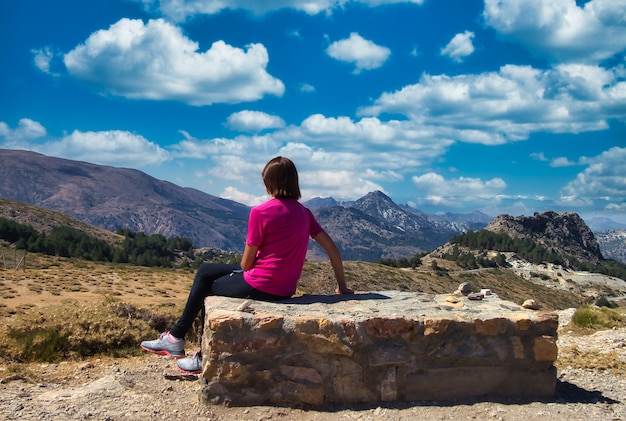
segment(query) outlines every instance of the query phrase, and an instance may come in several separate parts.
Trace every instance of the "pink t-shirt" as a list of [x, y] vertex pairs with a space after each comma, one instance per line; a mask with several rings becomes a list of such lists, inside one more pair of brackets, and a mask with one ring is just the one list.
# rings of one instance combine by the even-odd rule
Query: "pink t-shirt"
[[309, 237], [315, 237], [323, 230], [310, 211], [295, 199], [283, 199], [273, 198], [251, 210], [248, 223], [248, 230], [246, 244], [258, 247], [256, 258], [253, 268], [244, 272], [244, 278], [251, 286], [260, 291], [279, 296], [289, 296], [295, 293], [298, 280], [301, 275], [308, 246]]

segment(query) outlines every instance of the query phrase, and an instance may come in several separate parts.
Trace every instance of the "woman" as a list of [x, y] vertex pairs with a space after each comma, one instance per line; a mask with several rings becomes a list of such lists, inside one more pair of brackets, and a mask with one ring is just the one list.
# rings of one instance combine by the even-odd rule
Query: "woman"
[[[159, 339], [141, 342], [141, 347], [148, 352], [180, 358], [184, 356], [184, 337], [201, 309], [206, 296], [215, 295], [273, 301], [283, 300], [292, 296], [296, 291], [297, 284], [302, 272], [310, 236], [328, 253], [337, 283], [336, 293], [347, 294], [354, 292], [346, 285], [341, 256], [331, 237], [325, 233], [310, 211], [298, 201], [301, 196], [296, 167], [290, 159], [278, 156], [269, 161], [261, 174], [270, 200], [252, 209], [249, 218], [246, 242], [240, 266], [221, 264], [203, 264], [198, 269], [185, 307], [179, 320], [170, 331], [162, 333]], [[201, 372], [201, 354], [197, 353], [192, 357], [178, 360], [177, 365], [182, 372], [194, 374]]]

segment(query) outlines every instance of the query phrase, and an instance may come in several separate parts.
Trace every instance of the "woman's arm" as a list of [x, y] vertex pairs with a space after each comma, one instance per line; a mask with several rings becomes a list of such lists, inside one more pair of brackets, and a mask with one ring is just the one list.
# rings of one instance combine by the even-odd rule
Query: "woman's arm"
[[346, 286], [343, 264], [339, 251], [334, 242], [328, 234], [323, 231], [316, 235], [313, 239], [325, 250], [329, 257], [337, 282], [337, 286], [336, 293], [350, 294], [354, 291]]
[[244, 253], [240, 264], [242, 269], [246, 271], [251, 269], [254, 265], [258, 248], [258, 246], [253, 246], [246, 244], [244, 249]]

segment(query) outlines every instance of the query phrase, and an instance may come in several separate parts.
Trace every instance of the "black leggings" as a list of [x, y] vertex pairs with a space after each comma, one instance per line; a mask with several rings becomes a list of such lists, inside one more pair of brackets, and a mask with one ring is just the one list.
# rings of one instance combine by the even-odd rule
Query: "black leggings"
[[170, 331], [171, 335], [178, 338], [183, 338], [192, 325], [197, 315], [204, 307], [204, 298], [210, 295], [214, 295], [238, 298], [249, 298], [257, 300], [274, 301], [285, 299], [290, 297], [278, 296], [262, 292], [252, 287], [245, 281], [239, 265], [231, 264], [205, 264], [201, 265], [196, 273], [185, 307], [181, 316], [174, 327]]

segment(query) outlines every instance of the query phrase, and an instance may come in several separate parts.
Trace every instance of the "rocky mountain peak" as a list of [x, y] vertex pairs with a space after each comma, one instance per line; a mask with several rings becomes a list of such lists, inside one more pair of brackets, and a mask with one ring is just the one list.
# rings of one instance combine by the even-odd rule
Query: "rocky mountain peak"
[[542, 213], [536, 213], [532, 216], [521, 216], [515, 217], [504, 214], [493, 219], [485, 229], [494, 232], [505, 233], [515, 238], [530, 238], [554, 253], [569, 255], [583, 261], [588, 261], [596, 264], [603, 259], [599, 244], [592, 231], [578, 214], [570, 212], [563, 212], [559, 213], [552, 211]]
[[355, 207], [364, 207], [373, 205], [379, 207], [383, 205], [390, 207], [398, 207], [392, 200], [389, 196], [378, 190], [370, 192], [354, 202]]
[[367, 214], [385, 221], [390, 224], [403, 228], [407, 228], [405, 226], [412, 216], [399, 206], [388, 196], [384, 193], [378, 190], [376, 190], [367, 194], [354, 202], [353, 207]]

